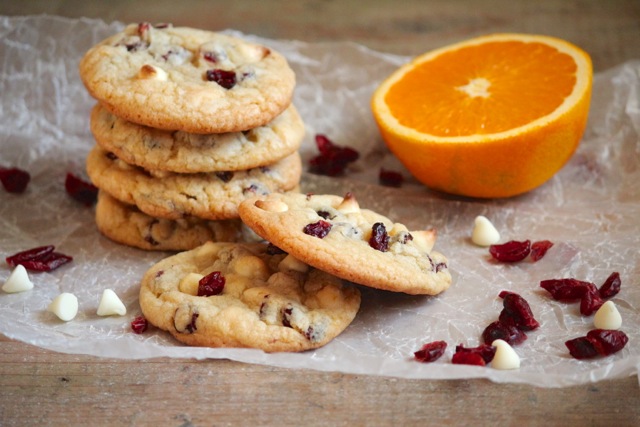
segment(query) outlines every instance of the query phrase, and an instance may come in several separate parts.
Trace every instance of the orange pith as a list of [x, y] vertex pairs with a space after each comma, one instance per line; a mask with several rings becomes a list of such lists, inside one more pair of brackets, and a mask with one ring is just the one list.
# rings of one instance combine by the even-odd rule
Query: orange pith
[[474, 39], [424, 54], [398, 70], [380, 85], [372, 99], [372, 109], [382, 135], [390, 149], [420, 181], [435, 189], [473, 197], [507, 197], [529, 191], [545, 182], [562, 167], [575, 151], [585, 127], [588, 112], [592, 77], [591, 64], [588, 55], [569, 43], [548, 37], [512, 34], [501, 34]]

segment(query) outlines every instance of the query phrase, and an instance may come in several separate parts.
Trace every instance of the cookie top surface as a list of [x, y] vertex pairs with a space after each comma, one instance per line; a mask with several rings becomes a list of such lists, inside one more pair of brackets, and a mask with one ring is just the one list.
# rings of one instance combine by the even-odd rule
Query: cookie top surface
[[153, 217], [172, 219], [178, 219], [189, 216], [213, 220], [238, 218], [237, 208], [240, 202], [257, 194], [266, 194], [277, 191], [286, 191], [296, 187], [299, 183], [302, 169], [300, 157], [297, 152], [271, 165], [242, 171], [187, 174], [182, 174], [160, 171], [150, 171], [130, 165], [96, 145], [88, 154], [86, 162], [87, 172], [94, 185], [122, 202], [135, 205], [142, 211]]
[[354, 196], [349, 194], [343, 198], [335, 195], [308, 195], [297, 193], [275, 194], [246, 200], [239, 206], [239, 214], [244, 223], [266, 240], [309, 265], [355, 283], [380, 289], [405, 293], [435, 295], [447, 289], [452, 281], [445, 256], [432, 250], [435, 239], [435, 232], [431, 230], [409, 232], [405, 226], [367, 209], [361, 209]]
[[[360, 294], [357, 289], [326, 273], [316, 270], [285, 254], [270, 255], [267, 244], [207, 243], [200, 247], [166, 258], [149, 269], [142, 279], [139, 299], [142, 311], [149, 322], [161, 329], [168, 331], [181, 342], [194, 346], [258, 348], [268, 352], [301, 351], [325, 345], [343, 331], [353, 320], [360, 306]], [[205, 281], [210, 281], [209, 296], [198, 296], [199, 283], [206, 276]], [[222, 283], [222, 293], [216, 294]]]
[[152, 217], [142, 212], [135, 206], [125, 204], [115, 199], [103, 191], [99, 191], [95, 217], [97, 227], [102, 234], [116, 242], [141, 249], [159, 251], [181, 251], [193, 249], [209, 241], [222, 242], [232, 242], [243, 241], [249, 234], [244, 230], [248, 230], [239, 219], [219, 220], [205, 220], [193, 217], [189, 217], [173, 220]]
[[197, 133], [215, 133], [247, 130], [270, 122], [290, 104], [295, 84], [295, 75], [282, 55], [272, 49], [219, 33], [183, 27], [155, 27], [147, 23], [128, 25], [123, 31], [105, 39], [87, 51], [79, 65], [80, 76], [89, 93], [114, 114], [129, 121], [156, 128]]
[[273, 163], [291, 154], [299, 148], [305, 133], [304, 123], [293, 104], [268, 124], [242, 132], [233, 132], [210, 134], [197, 134], [180, 131], [166, 131], [136, 124], [122, 119], [112, 114], [98, 103], [92, 110], [90, 123], [92, 132], [98, 144], [105, 149], [112, 152], [125, 162], [149, 169], [186, 173], [243, 170], [266, 165]]

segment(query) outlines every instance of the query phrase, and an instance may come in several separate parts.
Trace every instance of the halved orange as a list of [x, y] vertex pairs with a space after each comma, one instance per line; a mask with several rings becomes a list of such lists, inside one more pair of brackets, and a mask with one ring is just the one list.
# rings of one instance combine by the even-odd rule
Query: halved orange
[[592, 65], [589, 55], [569, 42], [548, 36], [519, 34], [495, 34], [468, 40], [423, 54], [398, 69], [379, 86], [372, 97], [372, 111], [383, 138], [390, 149], [416, 178], [430, 188], [453, 194], [483, 198], [509, 197], [530, 191], [550, 179], [569, 159], [576, 150], [586, 126], [592, 87]]

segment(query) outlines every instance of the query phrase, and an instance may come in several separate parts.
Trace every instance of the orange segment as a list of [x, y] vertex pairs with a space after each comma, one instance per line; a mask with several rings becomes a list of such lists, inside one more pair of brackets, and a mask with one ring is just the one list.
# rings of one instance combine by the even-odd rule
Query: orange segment
[[592, 82], [592, 70], [590, 58], [585, 52], [565, 41], [545, 36], [514, 34], [499, 34], [473, 39], [421, 55], [395, 72], [379, 86], [372, 98], [372, 110], [382, 135], [390, 149], [420, 181], [437, 190], [473, 197], [507, 197], [526, 192], [544, 183], [560, 169], [575, 151], [586, 125]]

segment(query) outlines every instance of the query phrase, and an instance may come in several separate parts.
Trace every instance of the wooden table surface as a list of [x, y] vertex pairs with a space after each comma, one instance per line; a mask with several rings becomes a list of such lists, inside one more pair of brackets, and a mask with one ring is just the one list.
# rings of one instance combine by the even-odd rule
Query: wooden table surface
[[[172, 426], [269, 425], [576, 425], [640, 425], [640, 395], [637, 376], [574, 387], [547, 389], [515, 384], [497, 384], [484, 380], [412, 380], [285, 369], [219, 360], [166, 359], [130, 361], [54, 353], [0, 336], [0, 425], [168, 425]], [[350, 0], [136, 1], [35, 0], [27, 2], [0, 2], [0, 15], [50, 14], [71, 17], [87, 17], [126, 22], [166, 22], [215, 30], [230, 28], [272, 39], [296, 39], [311, 42], [349, 40], [386, 52], [411, 55], [473, 36], [495, 32], [528, 32], [558, 36], [579, 45], [591, 54], [596, 73], [631, 59], [640, 59], [640, 4], [637, 0], [577, 1], [528, 1], [506, 0], [423, 1]]]

